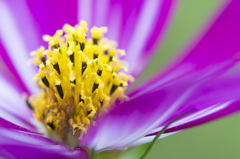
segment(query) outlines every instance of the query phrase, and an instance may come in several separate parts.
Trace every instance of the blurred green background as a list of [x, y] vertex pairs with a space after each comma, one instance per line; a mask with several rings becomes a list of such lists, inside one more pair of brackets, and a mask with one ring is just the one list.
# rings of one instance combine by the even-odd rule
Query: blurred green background
[[[147, 159], [188, 159], [240, 159], [240, 128], [239, 123], [240, 119], [240, 115], [232, 115], [232, 116], [205, 124], [197, 127], [182, 131], [178, 133], [160, 140], [157, 143], [147, 157]], [[181, 0], [178, 5], [174, 20], [165, 39], [160, 47], [158, 52], [147, 70], [140, 80], [141, 81], [154, 74], [158, 70], [172, 57], [181, 50], [204, 25], [208, 18], [210, 18], [212, 14], [221, 3], [221, 0]], [[123, 156], [122, 154], [121, 159], [139, 158], [147, 148], [148, 144], [145, 144], [128, 151]], [[107, 153], [102, 153], [97, 156], [100, 158], [105, 158]], [[117, 154], [113, 154], [114, 157]]]

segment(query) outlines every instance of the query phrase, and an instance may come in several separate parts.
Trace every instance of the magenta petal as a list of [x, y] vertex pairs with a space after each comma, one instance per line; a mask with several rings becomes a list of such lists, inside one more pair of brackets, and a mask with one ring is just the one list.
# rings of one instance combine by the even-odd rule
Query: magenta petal
[[239, 112], [240, 108], [240, 84], [239, 82], [240, 78], [240, 74], [238, 73], [235, 75], [226, 75], [223, 77], [209, 81], [199, 86], [186, 103], [185, 103], [166, 121], [148, 135], [156, 135], [157, 132], [162, 129], [164, 125], [170, 121], [175, 117], [189, 110], [194, 110], [196, 111], [186, 116], [172, 124], [166, 131], [166, 133], [173, 132], [188, 128], [223, 117], [230, 114], [234, 113]]
[[240, 102], [238, 101], [236, 102], [228, 102], [214, 106], [210, 107], [210, 109], [205, 109], [201, 111], [198, 111], [190, 116], [189, 118], [189, 115], [187, 119], [187, 117], [182, 119], [181, 121], [174, 123], [167, 131], [166, 129], [166, 133], [173, 132], [189, 128], [212, 121], [213, 120], [224, 117], [231, 114], [236, 113], [240, 111]]
[[[80, 142], [80, 144], [91, 148], [95, 148], [98, 152], [105, 149], [116, 149], [134, 145], [134, 142], [140, 139], [151, 132], [153, 133], [154, 125], [158, 123], [161, 127], [177, 116], [186, 112], [194, 110], [197, 113], [202, 110], [201, 115], [204, 113], [213, 114], [212, 119], [216, 118], [216, 113], [220, 112], [220, 118], [225, 108], [229, 108], [229, 110], [225, 111], [226, 115], [238, 111], [240, 107], [235, 107], [238, 105], [227, 107], [233, 102], [239, 100], [240, 89], [240, 85], [238, 81], [240, 81], [240, 74], [236, 76], [226, 76], [216, 79], [211, 76], [207, 76], [199, 78], [199, 75], [186, 77], [178, 80], [180, 81], [169, 83], [155, 88], [150, 91], [143, 92], [134, 96], [128, 101], [115, 107], [98, 121], [95, 126], [92, 126]], [[167, 132], [175, 132], [180, 130], [177, 125], [173, 130]]]
[[[5, 1], [5, 6], [6, 4], [8, 8], [11, 13], [11, 14], [14, 19], [15, 24], [17, 27], [22, 36], [23, 42], [26, 46], [28, 52], [25, 53], [28, 54], [29, 52], [34, 50], [39, 47], [41, 39], [41, 35], [39, 34], [38, 25], [34, 20], [28, 7], [26, 0], [21, 0], [17, 1], [11, 0], [3, 0], [3, 4]], [[8, 20], [6, 19], [5, 19], [6, 21]]]
[[36, 124], [36, 119], [31, 115], [29, 119], [27, 118], [28, 116], [23, 117], [23, 115], [18, 113], [18, 114], [14, 112], [12, 112], [8, 110], [4, 107], [7, 107], [2, 105], [4, 104], [0, 104], [0, 110], [1, 118], [3, 118], [10, 121], [11, 122], [18, 125], [28, 129], [32, 131], [37, 131], [37, 129], [36, 125], [33, 124], [33, 122], [34, 120]]
[[41, 159], [43, 158], [50, 159], [54, 158], [65, 159], [71, 158], [76, 159], [74, 158], [88, 159], [88, 155], [86, 151], [83, 149], [79, 147], [77, 148], [73, 151], [64, 146], [58, 144], [54, 142], [49, 139], [39, 136], [40, 135], [30, 133], [11, 130], [3, 128], [0, 128], [0, 139], [1, 137], [0, 144], [0, 156], [4, 158], [17, 158], [32, 159], [32, 158]]
[[130, 73], [137, 77], [145, 68], [153, 54], [156, 50], [157, 45], [159, 45], [160, 40], [164, 33], [166, 27], [167, 27], [166, 23], [170, 18], [171, 12], [175, 3], [174, 1], [170, 0], [149, 1], [147, 0], [106, 0], [102, 1], [92, 0], [87, 1], [83, 0], [79, 0], [79, 19], [83, 19], [82, 18], [88, 22], [90, 27], [95, 26], [107, 26], [109, 30], [106, 36], [112, 40], [116, 40], [119, 44], [119, 49], [125, 49], [126, 53], [126, 57], [123, 58], [132, 65], [129, 66]]
[[[167, 74], [188, 63], [195, 66], [190, 71], [195, 71], [206, 67], [207, 66], [220, 63], [227, 60], [232, 60], [240, 50], [240, 30], [238, 29], [240, 26], [240, 21], [238, 20], [240, 17], [240, 1], [236, 0], [232, 0], [228, 5], [213, 24], [210, 28], [193, 49], [191, 45], [186, 52], [185, 51], [186, 56], [174, 66], [171, 70], [167, 72]], [[239, 60], [239, 55], [238, 58]]]
[[[21, 30], [23, 27], [18, 26], [18, 21], [17, 19], [11, 11], [11, 8], [8, 2], [2, 0], [1, 2], [0, 0], [0, 14], [5, 16], [0, 16], [0, 39], [1, 47], [3, 48], [0, 53], [3, 60], [12, 72], [16, 78], [20, 81], [18, 78], [21, 78], [23, 84], [26, 86], [28, 91], [25, 92], [35, 92], [36, 90], [34, 82], [31, 78], [35, 75], [36, 71], [33, 67], [29, 67], [26, 62], [30, 59], [28, 54], [30, 50], [28, 46], [32, 44], [30, 43], [28, 44], [25, 38], [23, 29]], [[31, 29], [29, 29], [27, 25], [26, 27], [25, 27], [30, 34], [31, 33]], [[30, 40], [35, 41], [34, 37]], [[16, 1], [15, 5], [18, 5]], [[26, 16], [26, 22], [28, 18]]]
[[237, 54], [240, 49], [240, 29], [239, 31], [240, 23], [239, 19], [240, 17], [240, 1], [236, 0], [232, 0], [220, 15], [210, 28], [194, 48], [189, 48], [187, 54], [180, 63], [173, 68], [173, 70], [185, 63], [191, 63], [196, 65], [195, 70], [200, 69], [212, 64], [220, 63], [229, 59], [233, 58], [235, 54]]
[[[239, 22], [240, 16], [240, 1], [234, 0], [228, 4], [220, 15], [210, 28], [198, 43], [194, 47], [191, 45], [183, 54], [184, 56], [172, 67], [164, 73], [160, 74], [149, 82], [144, 85], [138, 89], [144, 89], [144, 87], [148, 87], [152, 85], [161, 85], [158, 83], [164, 83], [168, 82], [172, 80], [176, 80], [190, 74], [195, 73], [202, 70], [207, 68], [213, 66], [217, 68], [224, 63], [228, 62], [229, 64], [222, 68], [223, 71], [232, 66], [231, 61], [234, 63], [235, 60], [239, 58], [238, 54], [240, 50], [240, 20]], [[212, 70], [209, 70], [203, 74], [210, 73]]]
[[159, 78], [158, 81], [151, 82], [139, 87], [139, 88], [134, 90], [134, 92], [133, 92], [128, 95], [130, 98], [138, 96], [142, 96], [141, 95], [155, 90], [175, 82], [176, 81], [180, 82], [181, 81], [188, 81], [190, 82], [189, 85], [194, 81], [197, 83], [202, 83], [202, 82], [210, 80], [219, 76], [228, 70], [232, 67], [236, 65], [236, 61], [234, 61], [228, 60], [230, 61], [226, 61], [220, 64], [211, 65], [203, 69], [189, 73], [183, 76], [178, 78], [178, 80], [174, 80], [170, 79], [173, 78], [189, 69], [190, 68], [179, 68], [177, 74], [170, 74], [170, 76]]
[[[193, 114], [192, 113], [189, 118], [188, 115], [179, 122], [175, 124], [179, 125], [174, 127], [175, 123], [167, 132], [175, 131], [187, 128], [201, 124], [230, 114], [238, 112], [240, 109], [240, 96], [239, 98], [240, 90], [240, 82], [239, 84], [240, 76], [238, 72], [238, 74], [233, 76], [217, 79], [219, 80], [214, 80], [201, 87], [194, 95], [184, 107], [183, 109], [178, 112], [179, 113], [187, 109], [195, 108], [198, 111]], [[205, 110], [208, 109], [207, 111]]]
[[32, 130], [36, 130], [35, 126], [32, 125], [31, 122], [37, 120], [33, 117], [32, 113], [33, 113], [31, 109], [28, 107], [26, 102], [23, 97], [22, 92], [22, 90], [17, 87], [14, 80], [13, 82], [11, 79], [1, 75], [1, 72], [0, 74], [0, 115], [1, 117], [18, 125], [23, 126]]
[[[134, 94], [130, 94], [130, 100], [113, 108], [109, 113], [102, 117], [96, 124], [89, 129], [87, 133], [80, 142], [81, 145], [97, 149], [95, 150], [99, 151], [106, 149], [116, 149], [123, 148], [129, 146], [134, 145], [135, 142], [151, 132], [156, 128], [155, 125], [161, 125], [168, 119], [175, 115], [178, 109], [183, 107], [185, 103], [189, 102], [189, 98], [191, 98], [195, 91], [203, 84], [208, 82], [216, 76], [222, 73], [221, 68], [230, 63], [226, 62], [219, 68], [214, 68], [212, 73], [208, 74], [207, 70], [211, 68], [204, 69], [179, 79], [178, 81], [173, 81], [166, 84], [158, 85], [149, 90], [146, 86], [140, 91]], [[195, 107], [191, 107], [182, 112], [183, 113], [189, 110], [196, 109]]]
[[18, 73], [8, 56], [7, 53], [2, 44], [0, 40], [0, 55], [2, 59], [1, 61], [3, 65], [6, 64], [6, 67], [1, 70], [1, 74], [3, 74], [6, 79], [7, 77], [9, 81], [14, 85], [16, 89], [20, 89], [22, 92], [26, 92], [26, 93], [30, 94], [30, 93], [26, 86], [21, 79], [21, 78]]
[[34, 133], [37, 135], [39, 133], [32, 132], [32, 131], [25, 128], [12, 123], [0, 117], [0, 127], [10, 130], [14, 130], [23, 132]]
[[[41, 158], [48, 159], [52, 159], [56, 158], [59, 159], [88, 159], [88, 156], [86, 151], [82, 148], [78, 148], [73, 151], [67, 150], [67, 151], [63, 148], [58, 145], [42, 146], [41, 147], [35, 146], [24, 146], [14, 145], [16, 144], [9, 145], [8, 143], [5, 145], [0, 145], [0, 149], [1, 149], [0, 155], [5, 158], [13, 158], [36, 159], [43, 159]], [[16, 141], [12, 141], [10, 142], [14, 142]], [[9, 142], [9, 140], [6, 141]]]
[[95, 149], [96, 151], [100, 151], [106, 149], [115, 149], [122, 148], [128, 145], [144, 136], [152, 130], [157, 125], [163, 122], [188, 98], [193, 90], [190, 86], [191, 86], [190, 82], [179, 82], [154, 90], [154, 91], [143, 94], [115, 107], [107, 114], [97, 121], [96, 125], [89, 128], [88, 132], [83, 138], [80, 142], [80, 145]]
[[[77, 0], [70, 1], [60, 0], [52, 0], [50, 1], [46, 0], [36, 1], [30, 0], [26, 0], [26, 2], [34, 19], [40, 30], [40, 37], [38, 38], [42, 38], [42, 35], [47, 34], [51, 35], [55, 34], [56, 30], [61, 29], [65, 23], [67, 23], [71, 25], [75, 25], [79, 23], [77, 17], [78, 15], [77, 10], [78, 4]], [[19, 18], [23, 18], [25, 17], [21, 17]]]
[[[126, 32], [123, 32], [123, 36], [125, 35], [125, 39], [123, 37], [120, 43], [123, 43], [122, 48], [126, 49], [126, 55], [125, 59], [129, 64], [129, 72], [137, 78], [146, 68], [152, 57], [156, 52], [158, 47], [161, 43], [160, 43], [165, 33], [168, 26], [168, 22], [171, 18], [171, 14], [174, 9], [176, 1], [168, 0], [163, 0], [161, 1], [144, 1], [142, 9], [135, 23], [133, 20], [131, 25], [136, 27], [132, 30], [126, 29]], [[128, 27], [130, 26], [125, 26]]]

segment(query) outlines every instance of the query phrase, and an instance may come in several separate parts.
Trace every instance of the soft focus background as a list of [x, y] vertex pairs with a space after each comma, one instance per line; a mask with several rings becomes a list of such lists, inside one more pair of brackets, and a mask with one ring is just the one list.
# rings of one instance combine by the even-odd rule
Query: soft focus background
[[[235, 115], [222, 119], [194, 128], [182, 131], [178, 133], [158, 141], [146, 159], [176, 159], [174, 158], [182, 159], [236, 159], [240, 158], [240, 115]], [[176, 53], [180, 51], [183, 47], [203, 26], [207, 19], [211, 16], [222, 1], [220, 0], [181, 0], [178, 7], [174, 20], [167, 35], [156, 56], [144, 75], [140, 78], [143, 80], [153, 74], [158, 70]], [[128, 151], [125, 155], [120, 155], [122, 159], [139, 158], [147, 148], [148, 144], [146, 144]], [[98, 158], [105, 158], [108, 154], [112, 158], [116, 157], [116, 154], [110, 154], [105, 152], [98, 155]]]

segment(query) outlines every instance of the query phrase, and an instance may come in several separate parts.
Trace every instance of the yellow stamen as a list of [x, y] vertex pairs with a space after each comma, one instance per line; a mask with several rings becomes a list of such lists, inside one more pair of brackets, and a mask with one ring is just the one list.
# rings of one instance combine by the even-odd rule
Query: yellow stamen
[[117, 49], [113, 44], [113, 42], [102, 38], [107, 29], [106, 27], [99, 28], [95, 27], [91, 28], [92, 38], [94, 39], [86, 39], [88, 30], [86, 21], [81, 21], [79, 25], [73, 27], [67, 24], [63, 26], [63, 30], [58, 30], [53, 37], [46, 35], [42, 38], [50, 43], [47, 51], [42, 47], [36, 52], [31, 53], [31, 55], [36, 57], [31, 61], [39, 66], [39, 73], [33, 78], [42, 89], [41, 93], [30, 96], [27, 100], [33, 109], [35, 117], [46, 125], [50, 132], [55, 133], [63, 141], [69, 141], [69, 134], [78, 138], [84, 133], [86, 133], [89, 126], [95, 118], [96, 113], [101, 114], [109, 109], [110, 106], [114, 104], [117, 99], [122, 100], [128, 98], [124, 95], [124, 91], [127, 87], [129, 82], [133, 82], [134, 81], [133, 77], [125, 74], [127, 68], [124, 61], [120, 61], [118, 55], [122, 56], [125, 55], [125, 51]]

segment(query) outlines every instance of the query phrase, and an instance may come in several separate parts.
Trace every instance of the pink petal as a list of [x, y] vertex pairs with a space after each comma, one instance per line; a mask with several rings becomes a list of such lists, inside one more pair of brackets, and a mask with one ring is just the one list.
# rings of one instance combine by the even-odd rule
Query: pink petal
[[[144, 92], [150, 91], [156, 89], [162, 85], [166, 84], [170, 81], [178, 80], [181, 78], [186, 78], [191, 76], [191, 74], [198, 74], [195, 79], [204, 77], [208, 75], [210, 79], [219, 75], [227, 71], [230, 67], [234, 66], [237, 57], [238, 52], [240, 49], [240, 31], [238, 28], [240, 27], [240, 23], [238, 19], [240, 18], [239, 1], [231, 1], [220, 16], [207, 33], [203, 37], [201, 41], [195, 46], [179, 64], [175, 66], [168, 72], [158, 77], [149, 83], [145, 85], [130, 95], [138, 95]], [[185, 105], [186, 110], [181, 107], [181, 111], [176, 111], [175, 116], [180, 113], [186, 112], [188, 108], [189, 109], [197, 109], [197, 111], [184, 119], [182, 120], [186, 123], [180, 123], [176, 126], [167, 132], [177, 131], [191, 126], [195, 125], [227, 115], [234, 112], [238, 111], [237, 104], [231, 102], [234, 97], [232, 93], [228, 96], [222, 91], [219, 92], [222, 97], [217, 97], [210, 100], [211, 97], [209, 95], [199, 94], [193, 98], [189, 99], [189, 102], [196, 101], [193, 99], [207, 99], [199, 103], [188, 103], [188, 105]], [[161, 129], [164, 124], [161, 124], [161, 126], [152, 131], [151, 135], [155, 134]], [[223, 97], [231, 97], [228, 100], [222, 101]], [[170, 121], [174, 116], [165, 122], [166, 123]], [[217, 70], [218, 74], [215, 74]], [[228, 93], [230, 91], [225, 91]], [[218, 93], [215, 95], [219, 95]], [[212, 102], [211, 104], [208, 102]], [[218, 90], [217, 88], [214, 89]]]
[[23, 97], [22, 92], [22, 90], [15, 86], [14, 82], [11, 82], [11, 79], [5, 77], [0, 74], [0, 88], [1, 86], [0, 93], [0, 116], [5, 119], [11, 121], [11, 122], [16, 124], [27, 128], [31, 130], [36, 130], [36, 127], [31, 123], [37, 120], [33, 117], [32, 113], [33, 114], [32, 110], [28, 107], [26, 102]]
[[[175, 2], [173, 1], [161, 0], [163, 1], [153, 1], [157, 3], [153, 3], [152, 1], [145, 1], [145, 2], [136, 22], [135, 21], [136, 25], [133, 31], [126, 32], [121, 35], [125, 35], [126, 39], [124, 39], [120, 42], [124, 43], [122, 48], [126, 48], [127, 54], [125, 58], [129, 64], [129, 73], [130, 73], [137, 77], [145, 70], [152, 57], [156, 52], [158, 47], [161, 43], [160, 44], [162, 38], [168, 27], [168, 22], [171, 14], [174, 8]], [[134, 21], [131, 25], [134, 26]], [[129, 37], [129, 41], [127, 40]]]
[[177, 83], [172, 83], [171, 85], [160, 87], [151, 92], [149, 92], [133, 98], [126, 102], [115, 107], [108, 113], [98, 120], [95, 126], [93, 126], [89, 129], [87, 133], [80, 142], [80, 145], [95, 149], [96, 151], [100, 151], [106, 149], [114, 149], [123, 148], [129, 145], [149, 133], [157, 125], [161, 123], [167, 119], [174, 112], [180, 107], [191, 94], [194, 89], [194, 80], [191, 85], [189, 81], [187, 82], [182, 81]]
[[[152, 85], [158, 86], [168, 81], [188, 76], [191, 74], [204, 70], [210, 66], [215, 66], [212, 68], [219, 70], [220, 74], [226, 71], [231, 67], [234, 66], [234, 61], [240, 48], [240, 33], [239, 29], [240, 23], [238, 19], [240, 18], [239, 1], [231, 1], [222, 14], [199, 43], [187, 55], [179, 64], [175, 66], [168, 72], [152, 81], [152, 83], [144, 86], [146, 88], [152, 87]], [[188, 101], [166, 121], [148, 135], [153, 136], [157, 134], [157, 132], [161, 130], [165, 124], [178, 115], [187, 111], [190, 109], [195, 109], [195, 112], [176, 122], [165, 132], [167, 133], [172, 132], [176, 132], [180, 130], [201, 124], [239, 111], [239, 97], [237, 96], [239, 90], [238, 77], [234, 78], [211, 80], [206, 85], [200, 85], [198, 89]], [[211, 71], [214, 69], [208, 69], [208, 71], [202, 71], [204, 74], [212, 74], [212, 77], [216, 76], [215, 71]], [[142, 91], [140, 89], [134, 93], [137, 94]], [[163, 81], [164, 78], [168, 80]], [[220, 68], [219, 65], [223, 65]]]
[[[200, 41], [194, 45], [196, 46], [191, 45], [183, 54], [184, 56], [176, 62], [175, 62], [173, 66], [162, 74], [158, 74], [155, 78], [138, 88], [135, 92], [139, 91], [147, 87], [148, 88], [153, 86], [156, 87], [172, 80], [177, 80], [189, 74], [195, 73], [207, 68], [215, 67], [215, 68], [222, 67], [222, 72], [226, 71], [230, 67], [232, 67], [237, 58], [239, 60], [240, 42], [240, 21], [237, 19], [240, 19], [240, 12], [239, 5], [240, 1], [234, 0], [223, 4], [228, 4], [221, 13], [220, 15], [207, 32], [204, 36], [199, 36], [203, 38], [199, 40]], [[206, 72], [203, 72], [204, 74], [212, 72], [211, 68]], [[221, 66], [225, 65], [225, 67]], [[225, 64], [222, 63], [229, 63]]]
[[[167, 83], [159, 86], [147, 91], [142, 91], [130, 96], [130, 100], [113, 108], [110, 112], [101, 118], [99, 120], [96, 125], [91, 127], [80, 143], [82, 145], [94, 148], [98, 151], [106, 149], [116, 149], [134, 145], [137, 140], [142, 140], [145, 135], [152, 133], [154, 129], [153, 127], [158, 123], [162, 126], [173, 118], [190, 110], [199, 111], [213, 105], [200, 105], [192, 103], [193, 99], [197, 99], [197, 97], [201, 97], [206, 98], [202, 94], [198, 94], [198, 91], [209, 83], [217, 83], [213, 79], [219, 75], [218, 69], [211, 74], [202, 76], [205, 71], [210, 69], [200, 71], [181, 78], [177, 81]], [[222, 103], [218, 103], [219, 108], [223, 107], [223, 104], [228, 102], [233, 99], [232, 97], [222, 101], [221, 102], [218, 97], [213, 98]], [[206, 101], [211, 101], [207, 97]], [[201, 104], [206, 102], [201, 100]], [[211, 108], [212, 111], [218, 109]], [[230, 90], [233, 87], [229, 87]]]
[[[180, 119], [171, 125], [170, 126], [162, 137], [168, 136], [181, 130], [195, 126], [235, 113], [239, 112], [240, 108], [240, 82], [240, 73], [235, 74], [228, 74], [216, 79], [206, 80], [201, 81], [196, 84], [192, 85], [191, 80], [186, 80], [188, 87], [193, 89], [190, 94], [186, 96], [185, 100], [180, 103], [178, 107], [165, 121], [160, 124], [160, 126], [154, 129], [146, 136], [141, 138], [135, 142], [125, 145], [126, 146], [134, 146], [148, 142], [150, 142], [161, 129], [168, 123], [173, 119], [178, 116], [186, 112], [195, 110], [194, 112]], [[147, 117], [142, 116], [140, 117], [131, 117], [134, 119], [128, 119], [129, 121], [123, 121], [127, 117], [125, 116], [121, 120], [122, 122], [118, 129], [110, 125], [119, 124], [120, 122], [116, 124], [116, 116], [111, 116], [111, 123], [106, 123], [109, 124], [109, 131], [112, 133], [107, 135], [111, 137], [113, 134], [117, 134], [117, 131], [119, 131], [119, 136], [121, 136], [123, 132], [119, 129], [123, 129], [128, 131], [129, 135], [135, 131], [130, 128], [136, 129], [136, 127], [141, 127], [143, 122], [141, 121], [141, 117], [144, 120], [149, 120], [154, 113], [158, 113], [160, 117], [162, 115], [158, 112], [154, 112]], [[133, 126], [129, 126], [130, 120], [137, 120], [140, 122]], [[130, 107], [124, 111], [126, 112], [131, 110], [134, 115], [134, 111], [129, 109], [133, 106], [128, 105]], [[174, 93], [179, 91], [179, 87], [174, 87], [175, 92]], [[173, 105], [169, 104], [167, 109], [172, 109]], [[159, 97], [166, 97], [158, 93]], [[147, 100], [155, 100], [148, 97]], [[137, 112], [141, 108], [136, 108]], [[118, 140], [118, 144], [115, 148], [120, 145]], [[184, 82], [180, 82], [179, 84], [184, 84]], [[177, 101], [173, 97], [172, 100]], [[159, 99], [155, 99], [156, 103]], [[148, 105], [147, 108], [152, 109]], [[143, 98], [145, 96], [139, 96]], [[144, 104], [142, 100], [140, 102]], [[163, 107], [162, 103], [160, 107]], [[105, 130], [107, 127], [105, 124]], [[98, 136], [97, 132], [95, 136]], [[129, 138], [129, 143], [131, 140]], [[158, 89], [162, 89], [161, 87]], [[94, 136], [94, 134], [91, 135]]]
[[35, 92], [36, 90], [34, 82], [32, 79], [36, 72], [36, 70], [32, 67], [28, 67], [27, 64], [27, 60], [29, 60], [29, 56], [27, 54], [28, 50], [29, 51], [27, 46], [31, 44], [29, 44], [25, 43], [25, 39], [23, 37], [23, 32], [21, 32], [21, 27], [18, 27], [16, 19], [13, 15], [9, 6], [5, 1], [0, 1], [0, 14], [5, 16], [0, 16], [0, 37], [1, 47], [4, 47], [2, 48], [0, 53], [2, 58], [6, 63], [9, 68], [17, 79], [21, 78], [23, 82], [19, 82], [24, 84], [28, 91], [25, 92]]
[[201, 124], [235, 113], [239, 112], [240, 108], [240, 86], [239, 79], [240, 81], [240, 76], [239, 72], [234, 75], [218, 78], [218, 79], [209, 81], [203, 85], [200, 85], [199, 87], [189, 100], [177, 111], [163, 124], [152, 132], [150, 135], [153, 135], [162, 128], [163, 125], [168, 122], [176, 116], [191, 109], [195, 109], [195, 112], [186, 116], [178, 121], [172, 124], [165, 132], [173, 132], [192, 127]]
[[[33, 15], [32, 15], [27, 3], [26, 0], [21, 0], [17, 1], [11, 0], [3, 0], [4, 6], [5, 4], [10, 13], [13, 19], [15, 24], [21, 35], [24, 45], [25, 45], [28, 52], [32, 51], [41, 46], [39, 46], [41, 43], [42, 39], [41, 35], [42, 36], [39, 31], [39, 27], [35, 20], [34, 19]], [[5, 19], [6, 21], [8, 20], [6, 19]]]
[[[0, 117], [0, 127], [5, 128], [9, 130], [14, 130], [23, 132], [34, 133], [31, 131], [25, 128], [18, 125], [12, 123]], [[35, 133], [36, 134], [37, 134], [39, 133]]]
[[49, 139], [43, 137], [36, 134], [14, 130], [6, 129], [2, 127], [0, 127], [0, 147], [1, 151], [0, 152], [0, 156], [4, 158], [19, 158], [30, 159], [34, 158], [38, 159], [43, 158], [49, 159], [56, 158], [63, 159], [72, 158], [76, 158], [87, 159], [88, 155], [86, 151], [82, 148], [77, 148], [73, 151], [64, 146], [58, 144], [54, 142]]
[[[95, 126], [91, 127], [88, 132], [83, 138], [80, 144], [91, 148], [95, 148], [98, 152], [105, 149], [117, 149], [126, 147], [134, 145], [142, 142], [146, 140], [143, 137], [151, 132], [156, 124], [163, 125], [167, 119], [172, 119], [176, 114], [180, 108], [182, 109], [185, 105], [188, 102], [192, 99], [192, 95], [205, 83], [208, 83], [214, 77], [219, 75], [219, 68], [214, 70], [212, 74], [202, 76], [208, 69], [181, 78], [177, 81], [170, 82], [166, 84], [158, 86], [146, 91], [142, 91], [132, 95], [130, 95], [130, 100], [113, 108], [108, 114], [99, 119]], [[186, 107], [190, 109], [184, 110], [181, 114], [192, 109], [196, 111], [196, 107]]]
[[62, 159], [69, 158], [82, 158], [80, 159], [88, 158], [88, 156], [87, 152], [83, 149], [79, 147], [76, 147], [73, 151], [68, 148], [53, 141], [47, 138], [40, 136], [41, 134], [34, 132], [14, 124], [0, 117], [0, 147], [1, 151], [0, 152], [0, 156], [6, 158], [41, 158], [58, 158]]
[[[33, 17], [40, 31], [40, 37], [38, 38], [42, 38], [42, 35], [47, 34], [51, 35], [55, 34], [56, 30], [61, 29], [65, 23], [67, 23], [71, 25], [75, 25], [79, 23], [77, 19], [77, 8], [78, 4], [77, 0], [72, 1], [56, 0], [49, 1], [47, 0], [42, 0], [37, 2], [35, 1], [30, 0], [26, 0], [26, 2]], [[23, 18], [25, 17], [21, 17], [19, 18]]]
[[136, 76], [138, 76], [145, 68], [153, 54], [156, 50], [156, 44], [160, 45], [159, 44], [159, 40], [163, 35], [165, 27], [167, 27], [166, 23], [169, 19], [169, 16], [173, 7], [175, 3], [173, 1], [165, 0], [155, 1], [139, 0], [141, 1], [133, 0], [129, 1], [125, 0], [106, 0], [102, 1], [90, 0], [89, 1], [81, 0], [79, 3], [79, 20], [82, 19], [86, 20], [90, 25], [90, 27], [95, 25], [100, 26], [108, 26], [109, 31], [108, 32], [107, 37], [116, 41], [119, 42], [119, 48], [126, 50], [127, 54], [125, 58], [127, 62], [131, 63], [130, 68], [130, 73]]
[[18, 73], [13, 64], [9, 58], [9, 55], [8, 57], [7, 53], [2, 44], [0, 40], [0, 55], [2, 59], [1, 58], [1, 62], [4, 67], [5, 68], [2, 68], [0, 72], [1, 72], [1, 73], [6, 79], [7, 77], [9, 81], [13, 84], [15, 88], [21, 90], [23, 92], [25, 92], [29, 94], [30, 93], [29, 91], [21, 79], [21, 78]]
[[[233, 0], [226, 6], [219, 16], [207, 31], [205, 35], [201, 39], [193, 49], [191, 45], [186, 52], [186, 56], [178, 64], [174, 66], [173, 70], [183, 64], [188, 63], [194, 64], [196, 67], [193, 69], [197, 70], [205, 67], [209, 65], [216, 64], [220, 63], [229, 59], [231, 60], [238, 52], [240, 49], [240, 43], [239, 45], [240, 37], [240, 30], [239, 32], [240, 21], [238, 20], [240, 17], [240, 1], [236, 0]], [[239, 60], [239, 55], [238, 58]]]

